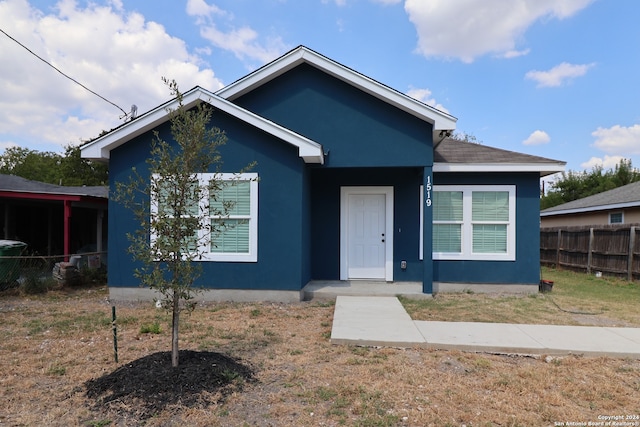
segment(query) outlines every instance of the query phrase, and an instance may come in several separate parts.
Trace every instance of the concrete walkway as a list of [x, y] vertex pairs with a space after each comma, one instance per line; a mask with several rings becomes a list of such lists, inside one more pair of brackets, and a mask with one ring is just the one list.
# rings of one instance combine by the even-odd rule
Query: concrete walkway
[[593, 356], [603, 356], [640, 359], [640, 328], [595, 327], [585, 326], [528, 325], [489, 323], [413, 321], [396, 297], [345, 296], [337, 296], [331, 338], [331, 343], [370, 346], [413, 347], [441, 349], [454, 349], [477, 352], [559, 355], [575, 354]]

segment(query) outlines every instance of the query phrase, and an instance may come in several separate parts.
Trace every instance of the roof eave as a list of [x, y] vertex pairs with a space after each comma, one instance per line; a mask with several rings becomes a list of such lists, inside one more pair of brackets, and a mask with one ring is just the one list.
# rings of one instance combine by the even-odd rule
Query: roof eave
[[541, 177], [564, 171], [565, 169], [564, 164], [558, 163], [456, 163], [436, 162], [433, 166], [433, 172], [480, 172], [484, 173], [493, 172], [518, 172], [522, 173], [529, 172], [539, 172]]
[[457, 118], [390, 88], [372, 79], [303, 46], [302, 45], [243, 78], [217, 91], [216, 95], [232, 100], [249, 92], [255, 88], [272, 80], [303, 63], [308, 63], [339, 79], [356, 87], [371, 95], [432, 124], [434, 128], [434, 133], [444, 130], [455, 130]]
[[[166, 121], [169, 113], [169, 109], [176, 107], [178, 103], [177, 99], [172, 99], [139, 117], [125, 124], [113, 131], [85, 145], [80, 148], [82, 158], [86, 158], [92, 160], [109, 160], [111, 151], [130, 140], [152, 130]], [[200, 101], [201, 97], [200, 91], [204, 91], [201, 87], [199, 91], [193, 90], [184, 94], [183, 101], [185, 108], [190, 108]]]
[[578, 208], [565, 209], [546, 212], [541, 210], [540, 216], [548, 217], [549, 216], [563, 215], [581, 213], [586, 213], [627, 208], [640, 207], [640, 201], [635, 201], [631, 202], [603, 205], [593, 206]]
[[[188, 109], [203, 101], [242, 120], [291, 144], [298, 147], [299, 156], [309, 163], [324, 163], [324, 157], [323, 150], [320, 144], [240, 107], [200, 87], [196, 87], [183, 95], [183, 106]], [[177, 108], [178, 101], [173, 99], [110, 133], [86, 145], [81, 148], [81, 157], [96, 160], [108, 160], [112, 150], [136, 137], [152, 130], [168, 120], [169, 110]]]

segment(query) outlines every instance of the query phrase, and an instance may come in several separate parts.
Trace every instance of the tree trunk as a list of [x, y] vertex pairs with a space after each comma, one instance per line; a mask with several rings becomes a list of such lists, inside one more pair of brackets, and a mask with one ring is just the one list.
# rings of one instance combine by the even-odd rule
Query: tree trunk
[[173, 296], [173, 304], [172, 327], [172, 367], [176, 368], [179, 364], [179, 341], [178, 337], [179, 325], [179, 313], [180, 315], [179, 304], [180, 300], [178, 292], [174, 291]]

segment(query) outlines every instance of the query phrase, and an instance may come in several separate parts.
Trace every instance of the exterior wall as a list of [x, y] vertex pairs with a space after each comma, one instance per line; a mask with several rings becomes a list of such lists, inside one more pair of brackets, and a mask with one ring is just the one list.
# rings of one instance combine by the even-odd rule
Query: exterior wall
[[[419, 250], [419, 194], [422, 181], [419, 168], [377, 168], [375, 169], [313, 169], [311, 177], [312, 198], [311, 227], [311, 252], [312, 280], [340, 280], [340, 186], [394, 186], [394, 281], [423, 281], [422, 262], [418, 260]], [[408, 261], [406, 271], [399, 268], [402, 260]]]
[[[202, 262], [203, 274], [196, 285], [214, 289], [273, 291], [298, 291], [311, 280], [340, 280], [340, 190], [342, 186], [394, 186], [394, 249], [393, 272], [394, 281], [423, 282], [423, 292], [431, 293], [431, 280], [442, 283], [535, 284], [539, 283], [539, 177], [537, 173], [510, 174], [490, 173], [433, 173], [433, 185], [516, 185], [516, 261], [430, 261], [431, 209], [424, 207], [425, 262], [419, 259], [420, 227], [420, 185], [430, 180], [433, 161], [431, 125], [354, 88], [307, 65], [301, 65], [234, 101], [247, 109], [321, 143], [325, 152], [325, 165], [305, 165], [296, 148], [219, 111], [215, 112], [212, 124], [224, 130], [230, 140], [220, 149], [224, 165], [221, 172], [237, 172], [250, 162], [258, 161], [253, 171], [259, 173], [258, 262]], [[109, 202], [109, 287], [138, 287], [133, 275], [136, 266], [125, 249], [130, 245], [125, 236], [138, 227], [132, 214], [111, 200]], [[142, 174], [147, 173], [146, 161], [152, 136], [149, 132], [112, 151], [110, 166], [111, 189], [119, 181], [126, 181], [133, 166]], [[171, 140], [168, 122], [159, 129], [162, 139]], [[401, 261], [406, 261], [407, 269], [401, 269]]]
[[450, 283], [482, 283], [505, 284], [538, 284], [540, 279], [540, 261], [539, 196], [539, 175], [535, 173], [511, 174], [490, 173], [486, 174], [470, 173], [466, 174], [436, 173], [434, 177], [434, 185], [516, 185], [516, 261], [460, 261], [438, 260], [433, 262], [434, 273], [433, 282]]
[[[237, 172], [254, 160], [257, 164], [253, 171], [259, 173], [258, 242], [258, 261], [254, 263], [240, 262], [202, 262], [203, 273], [195, 285], [212, 288], [270, 290], [300, 290], [308, 281], [310, 274], [310, 255], [301, 242], [308, 240], [308, 222], [309, 196], [304, 187], [305, 181], [304, 162], [299, 157], [296, 148], [221, 112], [215, 112], [212, 124], [225, 131], [229, 141], [220, 150], [224, 164], [220, 170], [224, 172]], [[109, 227], [110, 233], [108, 283], [110, 287], [138, 287], [133, 274], [136, 266], [127, 252], [129, 243], [125, 235], [134, 231], [138, 226], [131, 213], [123, 207], [110, 200], [109, 209]], [[126, 181], [132, 167], [136, 167], [139, 173], [148, 175], [146, 161], [152, 136], [149, 132], [112, 151], [110, 165], [110, 185], [113, 190], [115, 181]], [[170, 142], [169, 124], [167, 123], [158, 129], [162, 138]]]
[[[308, 165], [310, 176], [310, 204], [311, 208], [308, 243], [303, 242], [301, 247], [310, 249], [310, 278], [314, 280], [339, 280], [340, 274], [340, 186], [394, 186], [394, 281], [423, 281], [423, 263], [419, 259], [419, 190], [424, 169], [433, 165], [432, 138], [433, 126], [308, 65], [302, 65], [233, 101], [245, 108], [323, 144], [325, 155], [325, 165]], [[399, 264], [403, 260], [407, 261], [407, 270], [402, 270]]]
[[324, 168], [341, 167], [388, 167], [429, 166], [433, 165], [432, 140], [432, 126], [425, 122], [316, 69], [308, 65], [302, 65], [290, 71], [234, 101], [245, 108], [299, 133], [323, 145], [326, 154]]
[[626, 209], [616, 209], [609, 211], [602, 211], [581, 213], [549, 216], [542, 216], [540, 219], [541, 227], [561, 227], [578, 226], [601, 225], [609, 225], [609, 213], [623, 213], [623, 224], [640, 223], [640, 208], [630, 208]]

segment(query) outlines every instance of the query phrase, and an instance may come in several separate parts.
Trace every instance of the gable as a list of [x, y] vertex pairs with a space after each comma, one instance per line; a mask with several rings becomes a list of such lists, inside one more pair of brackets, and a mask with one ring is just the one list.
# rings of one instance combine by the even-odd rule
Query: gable
[[[196, 87], [183, 94], [183, 106], [188, 109], [194, 107], [201, 102], [206, 102], [212, 106], [246, 123], [272, 135], [298, 148], [299, 155], [306, 163], [324, 163], [324, 158], [322, 148], [319, 144], [307, 138], [242, 108], [200, 87]], [[169, 121], [169, 111], [179, 108], [177, 98], [166, 103], [125, 124], [105, 135], [81, 147], [81, 157], [95, 160], [108, 160], [112, 150], [136, 137], [148, 132]]]
[[433, 137], [437, 137], [442, 131], [454, 131], [457, 119], [450, 115], [393, 89], [330, 59], [304, 46], [299, 46], [277, 59], [235, 82], [219, 90], [216, 94], [226, 99], [234, 100], [248, 93], [295, 68], [302, 64], [307, 64], [349, 85], [433, 125]]
[[325, 165], [330, 167], [399, 166], [424, 166], [432, 164], [432, 124], [363, 91], [309, 64], [303, 63], [233, 100], [242, 107], [320, 143], [327, 154]]

